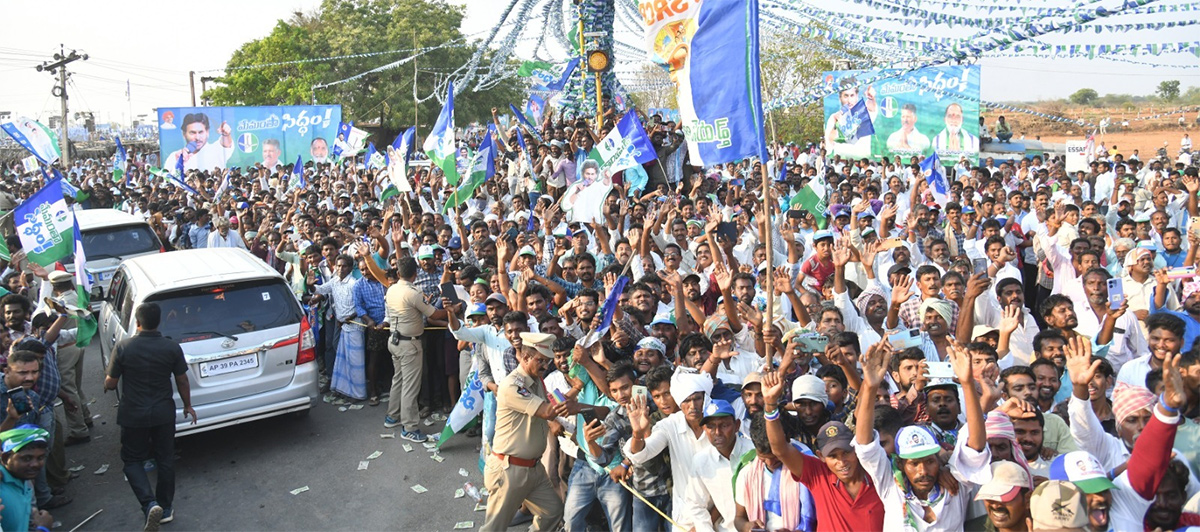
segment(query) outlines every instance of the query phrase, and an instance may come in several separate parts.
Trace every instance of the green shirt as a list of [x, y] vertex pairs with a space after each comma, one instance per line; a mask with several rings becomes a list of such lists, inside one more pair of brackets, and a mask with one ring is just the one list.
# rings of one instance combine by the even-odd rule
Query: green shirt
[[0, 527], [4, 532], [29, 530], [29, 526], [33, 501], [33, 489], [32, 482], [18, 479], [10, 474], [6, 468], [0, 467], [4, 478], [0, 482], [0, 501], [3, 501], [3, 510], [0, 510]]

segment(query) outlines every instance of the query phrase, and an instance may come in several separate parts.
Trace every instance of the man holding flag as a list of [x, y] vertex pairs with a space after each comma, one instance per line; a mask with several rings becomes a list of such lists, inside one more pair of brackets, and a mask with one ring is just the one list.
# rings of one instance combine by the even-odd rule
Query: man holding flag
[[449, 81], [447, 91], [447, 100], [434, 126], [433, 130], [427, 138], [423, 146], [433, 165], [441, 169], [445, 176], [446, 183], [452, 186], [457, 185], [460, 180], [456, 166], [456, 154], [454, 124], [454, 88], [453, 81]]

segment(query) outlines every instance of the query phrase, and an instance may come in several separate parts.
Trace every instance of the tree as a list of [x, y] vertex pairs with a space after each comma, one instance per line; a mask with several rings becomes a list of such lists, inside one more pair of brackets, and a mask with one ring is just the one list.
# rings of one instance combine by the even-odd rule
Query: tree
[[[448, 76], [468, 62], [478, 48], [466, 42], [459, 30], [465, 9], [440, 0], [361, 0], [352, 2], [324, 0], [319, 8], [310, 13], [297, 13], [287, 21], [279, 21], [268, 36], [243, 44], [230, 58], [224, 76], [218, 78], [218, 85], [203, 94], [216, 105], [287, 105], [311, 103], [314, 95], [319, 102], [342, 104], [344, 120], [378, 124], [384, 130], [395, 131], [419, 121], [419, 130], [431, 127], [441, 107], [441, 94], [416, 105], [413, 92], [422, 99], [439, 92]], [[482, 92], [473, 91], [474, 85], [456, 88], [455, 113], [460, 122], [490, 119], [490, 108], [520, 101], [522, 94], [516, 80], [505, 80]], [[393, 50], [397, 53], [249, 68], [237, 67]], [[423, 52], [413, 61], [314, 91], [312, 87], [341, 80], [414, 56], [412, 49]], [[486, 54], [480, 64], [486, 68], [491, 56]]]
[[1093, 105], [1099, 97], [1097, 91], [1089, 88], [1083, 88], [1070, 95], [1069, 100], [1073, 103], [1079, 105]]
[[1156, 94], [1165, 102], [1172, 102], [1178, 99], [1180, 94], [1180, 82], [1177, 80], [1161, 81], [1156, 90]]

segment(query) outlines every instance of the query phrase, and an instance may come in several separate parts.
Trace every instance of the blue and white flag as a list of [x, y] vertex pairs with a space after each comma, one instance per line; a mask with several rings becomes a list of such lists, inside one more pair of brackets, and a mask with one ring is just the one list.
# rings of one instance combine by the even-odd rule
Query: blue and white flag
[[39, 122], [27, 117], [8, 118], [0, 124], [0, 128], [9, 134], [12, 138], [44, 164], [49, 165], [57, 161], [61, 156], [60, 139], [55, 132]]
[[73, 232], [74, 218], [64, 199], [62, 184], [62, 179], [57, 178], [52, 180], [44, 187], [15, 208], [13, 215], [13, 223], [23, 249], [29, 261], [42, 266], [48, 266], [71, 254], [74, 244]]
[[187, 184], [182, 177], [182, 175], [178, 176], [174, 175], [169, 175], [169, 182], [181, 188], [187, 192], [193, 195], [198, 196], [202, 196], [199, 192]]
[[566, 85], [571, 76], [575, 71], [578, 66], [580, 61], [580, 57], [574, 57], [565, 66], [561, 76], [557, 81], [545, 86], [550, 91], [561, 91]]
[[289, 189], [294, 189], [298, 187], [302, 189], [306, 188], [307, 186], [306, 180], [304, 176], [304, 169], [302, 157], [298, 156], [296, 163], [293, 167], [291, 177], [289, 181]]
[[113, 178], [114, 182], [125, 180], [125, 185], [129, 186], [129, 177], [127, 173], [127, 168], [128, 158], [126, 150], [122, 144], [119, 136], [115, 136], [116, 147], [116, 151], [114, 155], [113, 168]]
[[459, 181], [459, 175], [456, 164], [456, 158], [457, 150], [455, 144], [454, 119], [454, 92], [453, 81], [449, 81], [447, 91], [447, 99], [431, 133], [424, 142], [423, 149], [428, 155], [433, 165], [439, 168], [444, 172], [447, 184], [455, 187]]
[[668, 70], [670, 78], [676, 85], [682, 125], [693, 165], [706, 166], [739, 160], [752, 156], [765, 158], [767, 151], [764, 133], [759, 64], [759, 9], [757, 0], [705, 0], [701, 2], [675, 2], [670, 10], [662, 0], [639, 0], [639, 10], [650, 22], [646, 27], [646, 38], [650, 59]]
[[519, 123], [532, 135], [540, 142], [544, 142], [543, 139], [535, 126], [528, 121], [530, 120], [511, 103], [509, 105], [511, 110]]
[[176, 158], [175, 172], [175, 176], [179, 181], [183, 181], [183, 177], [185, 173], [183, 151], [180, 151]]
[[846, 138], [846, 143], [852, 143], [857, 141], [858, 139], [874, 135], [875, 131], [865, 100], [860, 98], [855, 105], [849, 108], [848, 113], [843, 114], [844, 118], [838, 126], [842, 135]]
[[944, 208], [948, 201], [950, 188], [944, 173], [942, 165], [935, 152], [923, 160], [920, 164], [921, 170], [929, 185], [929, 189], [934, 199], [940, 206]]
[[377, 151], [373, 143], [368, 143], [368, 149], [364, 161], [366, 169], [382, 168], [386, 168], [386, 162], [383, 155]]
[[618, 304], [620, 296], [624, 291], [625, 287], [629, 280], [625, 275], [620, 276], [607, 296], [602, 309], [602, 320], [599, 326], [594, 330], [586, 335], [579, 343], [584, 347], [589, 347], [601, 338], [611, 327], [616, 308]]
[[399, 135], [388, 149], [387, 164], [389, 178], [399, 192], [410, 192], [412, 188], [407, 178], [407, 166], [415, 140], [415, 127], [411, 127]]
[[494, 122], [488, 124], [488, 126], [485, 141], [490, 143], [492, 150], [491, 152], [494, 157], [499, 157], [504, 155], [508, 151], [507, 146], [499, 141], [500, 136]]
[[639, 121], [633, 113], [626, 113], [617, 123], [615, 128], [598, 143], [593, 148], [587, 157], [599, 163], [601, 169], [610, 174], [622, 171], [657, 159], [657, 153]]
[[484, 410], [484, 386], [479, 376], [479, 360], [473, 357], [472, 367], [459, 399], [448, 416], [444, 429], [437, 444], [439, 448], [453, 435], [467, 429], [473, 425], [477, 416]]

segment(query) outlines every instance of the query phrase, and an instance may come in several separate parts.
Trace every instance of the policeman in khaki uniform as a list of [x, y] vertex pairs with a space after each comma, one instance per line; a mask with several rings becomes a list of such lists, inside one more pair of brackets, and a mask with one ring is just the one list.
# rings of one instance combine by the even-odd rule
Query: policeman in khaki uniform
[[523, 501], [534, 516], [533, 531], [555, 530], [561, 522], [563, 514], [563, 502], [553, 488], [540, 460], [546, 448], [549, 427], [547, 421], [559, 416], [569, 416], [579, 412], [575, 402], [550, 404], [541, 377], [553, 360], [552, 344], [556, 336], [542, 333], [520, 333], [522, 346], [517, 352], [518, 367], [500, 382], [497, 397], [496, 430], [491, 455], [486, 458], [485, 485], [490, 495], [482, 531], [504, 531]]

